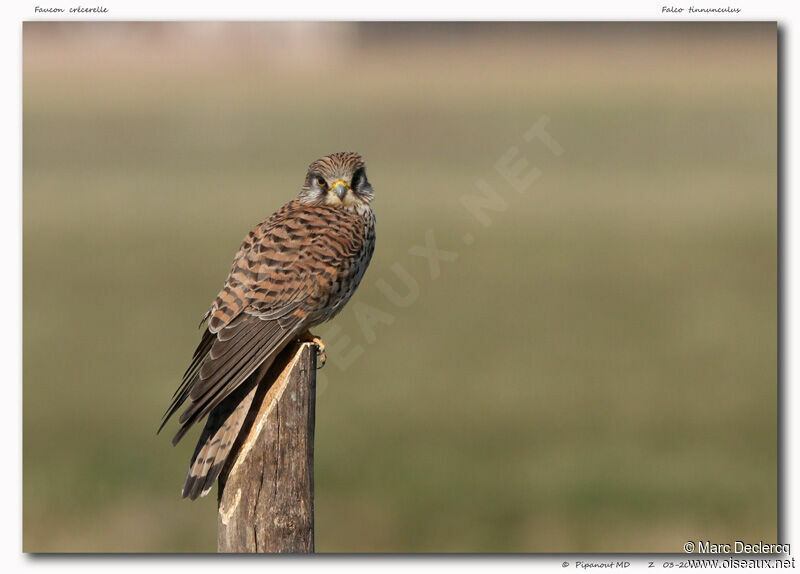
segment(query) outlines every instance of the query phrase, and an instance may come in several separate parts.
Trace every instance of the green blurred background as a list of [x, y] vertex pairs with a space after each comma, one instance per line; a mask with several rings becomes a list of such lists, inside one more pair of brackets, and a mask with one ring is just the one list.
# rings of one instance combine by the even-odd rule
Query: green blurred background
[[[39, 552], [210, 552], [216, 549], [215, 495], [191, 504], [178, 494], [197, 432], [174, 449], [155, 429], [200, 336], [194, 328], [225, 278], [234, 252], [249, 229], [295, 195], [311, 160], [334, 151], [353, 150], [363, 153], [377, 194], [378, 242], [372, 265], [351, 305], [327, 328], [329, 364], [320, 372], [316, 440], [316, 543], [319, 552], [680, 552], [686, 540], [777, 542], [777, 34], [776, 24], [507, 24], [111, 23], [24, 24], [24, 232], [24, 550]], [[526, 193], [518, 195], [493, 167], [511, 146], [542, 174]], [[462, 204], [482, 178], [505, 202], [484, 228]], [[435, 280], [425, 259], [408, 251], [425, 243], [426, 232], [457, 259], [443, 262]], [[543, 115], [563, 154], [521, 136]], [[404, 307], [386, 297], [385, 284], [403, 293], [398, 264], [419, 290]]]

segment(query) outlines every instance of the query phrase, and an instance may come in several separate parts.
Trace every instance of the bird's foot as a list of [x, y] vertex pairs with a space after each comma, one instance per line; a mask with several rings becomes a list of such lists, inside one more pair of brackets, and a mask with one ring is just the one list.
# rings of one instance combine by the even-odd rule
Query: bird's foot
[[307, 331], [299, 337], [299, 341], [313, 343], [317, 349], [317, 353], [316, 357], [317, 361], [317, 369], [321, 369], [325, 364], [327, 359], [326, 350], [325, 352], [326, 346], [320, 337], [314, 335], [309, 331]]

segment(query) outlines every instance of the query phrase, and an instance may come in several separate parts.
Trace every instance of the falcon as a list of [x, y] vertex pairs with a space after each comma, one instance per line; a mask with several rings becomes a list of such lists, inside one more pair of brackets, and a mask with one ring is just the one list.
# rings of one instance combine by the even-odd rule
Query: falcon
[[179, 418], [180, 427], [172, 440], [174, 446], [193, 425], [207, 416], [207, 421], [191, 460], [181, 496], [193, 500], [208, 493], [222, 470], [245, 420], [262, 376], [285, 346], [296, 340], [313, 341], [318, 344], [318, 363], [325, 363], [324, 344], [308, 330], [338, 314], [359, 285], [374, 251], [375, 239], [375, 216], [371, 206], [374, 195], [361, 155], [350, 152], [340, 152], [319, 159], [310, 164], [299, 195], [249, 232], [236, 254], [227, 280], [201, 321], [205, 326], [201, 340], [163, 418], [159, 432], [174, 413], [186, 404]]

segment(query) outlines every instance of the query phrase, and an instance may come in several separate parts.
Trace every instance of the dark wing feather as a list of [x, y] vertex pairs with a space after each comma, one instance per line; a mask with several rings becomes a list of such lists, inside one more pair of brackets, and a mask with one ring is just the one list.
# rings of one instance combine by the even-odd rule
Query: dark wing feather
[[[299, 334], [298, 328], [303, 318], [298, 317], [287, 327], [282, 327], [275, 321], [265, 321], [253, 316], [248, 322], [253, 324], [249, 336], [240, 339], [239, 344], [231, 348], [227, 353], [216, 359], [208, 359], [198, 374], [197, 379], [189, 395], [193, 403], [180, 415], [179, 421], [183, 426], [172, 440], [176, 444], [192, 424], [201, 419], [249, 376], [264, 361], [280, 352], [284, 346]], [[203, 373], [207, 366], [209, 372]]]
[[192, 425], [202, 419], [217, 406], [263, 363], [270, 360], [305, 329], [307, 316], [321, 304], [319, 279], [311, 268], [315, 257], [306, 249], [310, 242], [300, 221], [305, 207], [292, 201], [248, 234], [236, 255], [228, 279], [206, 315], [208, 326], [179, 387], [165, 415], [159, 431], [170, 417], [188, 400], [189, 404], [179, 418], [181, 427], [173, 439], [173, 444], [177, 443]]
[[182, 382], [173, 395], [171, 402], [163, 417], [157, 432], [160, 433], [166, 423], [169, 419], [180, 407], [188, 396], [191, 389], [191, 384], [194, 380], [197, 372], [216, 339], [213, 333], [207, 330], [204, 331], [202, 339], [195, 351], [191, 362], [184, 374]]

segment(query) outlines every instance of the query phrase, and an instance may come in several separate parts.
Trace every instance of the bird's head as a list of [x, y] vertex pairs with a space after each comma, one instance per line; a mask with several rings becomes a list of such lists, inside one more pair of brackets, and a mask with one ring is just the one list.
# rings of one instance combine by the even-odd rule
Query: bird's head
[[359, 154], [352, 152], [338, 152], [319, 159], [310, 164], [299, 198], [305, 202], [311, 204], [345, 208], [360, 212], [374, 199], [373, 189], [367, 178], [364, 161]]

